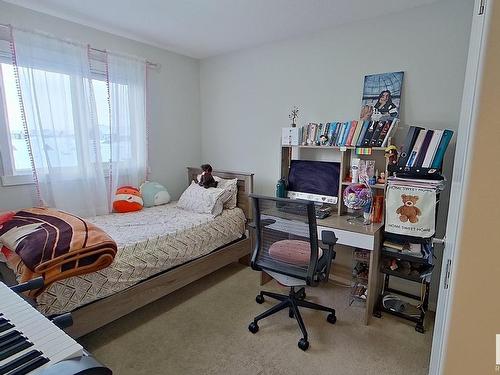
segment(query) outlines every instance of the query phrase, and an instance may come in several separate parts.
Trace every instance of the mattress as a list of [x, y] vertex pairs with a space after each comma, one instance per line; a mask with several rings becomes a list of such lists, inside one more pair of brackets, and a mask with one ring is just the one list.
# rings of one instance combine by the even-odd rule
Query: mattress
[[221, 215], [214, 218], [210, 215], [200, 214], [176, 208], [175, 203], [144, 209], [142, 211], [123, 214], [111, 214], [87, 219], [108, 233], [118, 244], [118, 252], [113, 263], [105, 269], [84, 275], [71, 277], [54, 283], [37, 297], [38, 310], [46, 315], [57, 314], [71, 311], [79, 307], [119, 292], [155, 275], [199, 257], [242, 237], [245, 231], [245, 217], [243, 211], [238, 208], [223, 211]]

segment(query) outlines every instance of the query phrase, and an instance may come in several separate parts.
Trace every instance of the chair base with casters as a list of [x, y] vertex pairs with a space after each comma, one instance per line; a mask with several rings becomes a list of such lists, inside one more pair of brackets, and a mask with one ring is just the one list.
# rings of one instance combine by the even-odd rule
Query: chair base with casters
[[256, 302], [261, 304], [265, 301], [264, 297], [268, 297], [280, 301], [279, 303], [261, 314], [255, 317], [248, 327], [249, 331], [253, 333], [257, 333], [259, 329], [258, 322], [259, 321], [280, 311], [288, 308], [290, 318], [295, 318], [298, 324], [303, 336], [298, 343], [298, 347], [304, 351], [309, 348], [308, 334], [299, 310], [299, 307], [301, 307], [328, 312], [327, 321], [332, 324], [335, 324], [337, 320], [335, 312], [335, 309], [314, 303], [305, 300], [306, 295], [304, 286], [297, 290], [295, 290], [296, 286], [291, 286], [290, 289], [289, 295], [280, 294], [266, 291], [261, 291], [256, 297]]

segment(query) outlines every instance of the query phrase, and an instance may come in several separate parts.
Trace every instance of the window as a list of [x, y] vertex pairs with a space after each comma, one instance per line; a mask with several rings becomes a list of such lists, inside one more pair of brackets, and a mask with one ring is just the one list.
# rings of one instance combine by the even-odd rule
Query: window
[[[66, 108], [63, 114], [56, 115], [49, 110], [51, 105], [40, 106], [40, 115], [44, 118], [51, 118], [50, 125], [43, 128], [43, 139], [45, 143], [45, 148], [49, 154], [53, 153], [51, 160], [56, 162], [59, 167], [71, 167], [77, 165], [75, 149], [75, 133], [73, 117], [72, 104], [65, 99], [71, 91], [71, 77], [66, 74], [41, 70], [34, 70], [33, 80], [43, 80], [47, 88], [47, 93], [41, 100], [56, 102]], [[0, 133], [3, 140], [0, 145], [2, 150], [3, 174], [11, 176], [32, 175], [32, 168], [27, 143], [25, 139], [21, 111], [13, 65], [5, 62], [0, 64]], [[111, 157], [108, 92], [107, 83], [101, 74], [98, 79], [92, 79], [92, 84], [95, 100], [97, 121], [99, 126], [99, 139], [98, 143], [102, 162], [106, 164]], [[30, 134], [32, 139], [36, 139], [38, 134]], [[60, 98], [56, 93], [61, 93]], [[127, 90], [126, 85], [122, 89]], [[125, 145], [127, 142], [119, 142]], [[91, 134], [87, 135], [92, 138]]]

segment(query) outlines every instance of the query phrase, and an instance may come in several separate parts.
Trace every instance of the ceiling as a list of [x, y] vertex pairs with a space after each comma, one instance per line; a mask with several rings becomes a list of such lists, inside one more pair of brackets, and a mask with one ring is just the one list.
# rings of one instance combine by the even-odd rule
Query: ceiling
[[64, 19], [197, 58], [204, 58], [318, 31], [347, 23], [379, 16], [434, 2], [437, 0], [231, 0], [40, 0], [6, 0], [7, 2]]

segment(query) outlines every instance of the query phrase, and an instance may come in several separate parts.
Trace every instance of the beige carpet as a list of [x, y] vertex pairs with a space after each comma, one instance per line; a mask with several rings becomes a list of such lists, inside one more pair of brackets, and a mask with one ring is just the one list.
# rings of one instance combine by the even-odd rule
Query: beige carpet
[[[259, 289], [259, 273], [241, 265], [233, 264], [127, 316], [81, 339], [83, 345], [117, 374], [340, 374], [427, 374], [432, 334], [432, 323], [427, 323], [427, 331], [425, 335], [415, 332], [411, 323], [386, 315], [379, 319], [374, 318], [371, 326], [364, 326], [361, 322], [362, 312], [361, 307], [348, 307], [348, 289], [329, 282], [325, 287], [311, 288], [307, 290], [309, 300], [333, 306], [337, 311], [338, 322], [334, 325], [327, 323], [325, 313], [301, 310], [309, 334], [310, 348], [305, 353], [296, 346], [301, 335], [294, 319], [290, 319], [286, 310], [261, 321], [259, 333], [253, 335], [246, 328], [254, 316], [271, 306], [274, 301], [268, 300], [261, 306], [254, 301]], [[269, 290], [286, 290], [272, 283], [264, 287]]]

